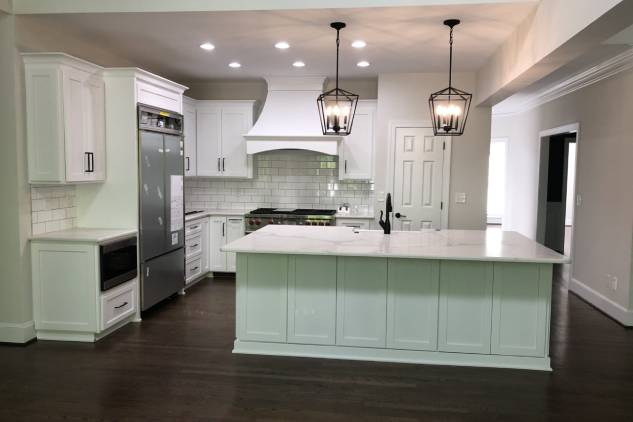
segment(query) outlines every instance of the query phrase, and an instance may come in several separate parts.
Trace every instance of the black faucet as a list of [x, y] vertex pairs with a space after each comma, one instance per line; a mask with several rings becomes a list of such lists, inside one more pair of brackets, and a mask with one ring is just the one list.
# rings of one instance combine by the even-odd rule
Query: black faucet
[[383, 228], [384, 234], [390, 234], [391, 232], [390, 215], [393, 210], [391, 200], [391, 195], [392, 194], [388, 193], [386, 199], [386, 211], [385, 209], [386, 217], [383, 222], [383, 212], [381, 209], [380, 214], [379, 225]]

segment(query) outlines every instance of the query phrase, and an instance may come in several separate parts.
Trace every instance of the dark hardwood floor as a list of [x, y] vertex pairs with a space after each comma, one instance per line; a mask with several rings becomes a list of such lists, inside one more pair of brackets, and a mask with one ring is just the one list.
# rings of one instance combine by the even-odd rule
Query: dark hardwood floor
[[557, 285], [553, 310], [551, 351], [554, 373], [515, 370], [451, 367], [236, 355], [231, 353], [234, 336], [234, 282], [230, 279], [204, 280], [185, 296], [173, 298], [145, 315], [143, 324], [131, 324], [95, 344], [83, 344], [39, 341], [23, 347], [0, 346], [0, 421], [71, 420], [158, 420], [296, 420], [300, 421], [467, 420], [556, 420], [633, 421], [633, 331], [625, 329]]

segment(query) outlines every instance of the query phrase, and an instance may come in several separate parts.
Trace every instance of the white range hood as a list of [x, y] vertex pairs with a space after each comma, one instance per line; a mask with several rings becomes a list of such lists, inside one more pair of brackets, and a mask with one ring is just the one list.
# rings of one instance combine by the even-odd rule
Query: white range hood
[[268, 151], [286, 149], [300, 149], [314, 151], [332, 155], [338, 155], [339, 142], [344, 138], [340, 136], [326, 136], [322, 134], [316, 99], [323, 91], [325, 77], [267, 77], [268, 94], [262, 111], [256, 123], [245, 136], [248, 155]]

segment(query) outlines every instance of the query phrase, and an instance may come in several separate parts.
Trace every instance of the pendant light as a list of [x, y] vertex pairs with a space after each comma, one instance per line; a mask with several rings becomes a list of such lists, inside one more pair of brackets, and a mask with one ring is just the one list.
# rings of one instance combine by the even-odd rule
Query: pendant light
[[340, 39], [339, 34], [341, 29], [345, 28], [346, 24], [342, 22], [334, 22], [329, 25], [335, 29], [337, 34], [336, 41], [336, 84], [335, 88], [320, 95], [317, 100], [318, 107], [323, 135], [334, 135], [345, 136], [351, 133], [357, 103], [359, 96], [350, 92], [339, 88], [339, 51]]
[[434, 134], [437, 136], [461, 136], [464, 131], [469, 111], [472, 95], [466, 92], [453, 87], [452, 84], [452, 64], [453, 42], [453, 28], [460, 23], [460, 20], [454, 19], [444, 20], [444, 24], [450, 28], [450, 48], [449, 71], [449, 87], [432, 94], [429, 99], [429, 102], [433, 125]]

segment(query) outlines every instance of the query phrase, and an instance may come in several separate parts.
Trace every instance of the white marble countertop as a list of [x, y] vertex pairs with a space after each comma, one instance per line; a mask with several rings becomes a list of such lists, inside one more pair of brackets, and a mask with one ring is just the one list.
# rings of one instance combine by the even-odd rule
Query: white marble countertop
[[243, 216], [250, 211], [245, 210], [225, 209], [208, 209], [198, 213], [187, 215], [185, 217], [185, 222], [196, 220], [204, 217], [211, 216]]
[[401, 258], [413, 258], [540, 263], [569, 263], [568, 258], [531, 240], [517, 232], [462, 230], [422, 231], [418, 232], [394, 232], [390, 235], [386, 235], [380, 230], [363, 230], [355, 232], [352, 228], [342, 227], [275, 226], [269, 225], [226, 245], [221, 250], [229, 252], [350, 256]]
[[136, 229], [116, 229], [94, 228], [73, 228], [31, 236], [31, 240], [36, 241], [65, 241], [89, 243], [104, 243], [138, 234]]

